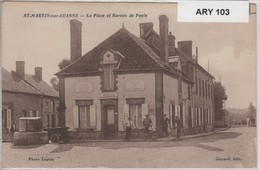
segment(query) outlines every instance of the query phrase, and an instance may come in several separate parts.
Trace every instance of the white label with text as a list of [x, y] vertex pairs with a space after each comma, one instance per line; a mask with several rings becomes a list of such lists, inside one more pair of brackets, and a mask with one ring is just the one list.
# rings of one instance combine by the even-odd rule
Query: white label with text
[[247, 1], [190, 1], [180, 0], [178, 3], [178, 22], [248, 22], [249, 14], [249, 2]]

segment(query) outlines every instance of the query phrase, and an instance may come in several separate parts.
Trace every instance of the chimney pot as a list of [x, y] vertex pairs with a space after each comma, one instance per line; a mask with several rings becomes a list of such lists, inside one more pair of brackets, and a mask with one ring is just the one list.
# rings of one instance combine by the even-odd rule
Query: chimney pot
[[25, 62], [23, 61], [16, 61], [16, 74], [20, 79], [24, 79], [25, 75]]
[[42, 79], [42, 67], [35, 67], [35, 78], [39, 81], [43, 80]]
[[82, 53], [82, 29], [81, 31], [82, 24], [81, 22], [75, 19], [71, 19], [73, 20], [70, 20], [70, 24], [71, 40], [71, 60], [72, 62], [76, 60], [81, 57]]

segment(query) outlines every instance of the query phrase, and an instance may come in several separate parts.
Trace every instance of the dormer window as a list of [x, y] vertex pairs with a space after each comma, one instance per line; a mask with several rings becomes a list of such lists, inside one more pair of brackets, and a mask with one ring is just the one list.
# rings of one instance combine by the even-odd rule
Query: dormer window
[[102, 87], [103, 91], [113, 91], [117, 88], [114, 87], [116, 86], [115, 79], [114, 70], [118, 68], [123, 57], [125, 56], [121, 56], [123, 55], [117, 51], [111, 50], [113, 49], [109, 49], [107, 50], [101, 54], [100, 59], [101, 68], [103, 73], [102, 80]]

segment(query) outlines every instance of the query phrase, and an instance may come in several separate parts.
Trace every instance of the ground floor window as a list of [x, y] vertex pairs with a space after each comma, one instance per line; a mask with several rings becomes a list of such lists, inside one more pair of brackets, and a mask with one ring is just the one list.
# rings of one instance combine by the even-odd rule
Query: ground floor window
[[140, 104], [130, 104], [129, 107], [129, 116], [133, 121], [135, 125], [137, 128], [141, 128], [142, 126], [142, 105]]
[[95, 105], [93, 105], [93, 100], [76, 100], [76, 105], [73, 110], [74, 128], [85, 129], [96, 129], [96, 116]]
[[174, 104], [170, 104], [169, 114], [170, 112], [169, 116], [170, 122], [170, 126], [171, 128], [175, 127], [175, 120], [176, 116], [175, 111], [175, 105]]
[[79, 128], [81, 129], [85, 129], [90, 128], [90, 107], [88, 106], [79, 106]]
[[6, 129], [10, 128], [11, 124], [11, 109], [2, 109], [2, 127], [4, 128], [8, 128]]

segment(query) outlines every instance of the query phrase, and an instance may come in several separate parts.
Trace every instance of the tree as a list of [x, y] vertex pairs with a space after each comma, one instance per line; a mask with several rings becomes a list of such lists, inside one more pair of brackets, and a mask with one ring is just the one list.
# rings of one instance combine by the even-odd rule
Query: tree
[[216, 121], [220, 121], [224, 120], [225, 115], [225, 111], [223, 105], [225, 100], [227, 100], [227, 96], [225, 90], [225, 89], [220, 82], [216, 82], [213, 84], [214, 94], [214, 105], [215, 119]]
[[250, 120], [252, 124], [255, 124], [256, 122], [256, 110], [252, 103], [251, 102], [248, 108], [248, 112], [249, 110], [248, 115]]
[[[51, 82], [52, 86], [55, 90], [59, 91], [59, 79], [57, 77], [52, 77], [50, 80], [50, 84]], [[60, 70], [61, 70], [67, 66], [71, 63], [71, 60], [67, 59], [64, 59], [60, 61], [58, 65], [59, 69]]]
[[50, 79], [50, 83], [51, 83], [53, 88], [57, 91], [59, 91], [59, 79], [57, 77], [53, 77]]
[[64, 59], [60, 62], [59, 62], [58, 66], [60, 70], [61, 70], [67, 66], [71, 63], [71, 60], [67, 59]]

